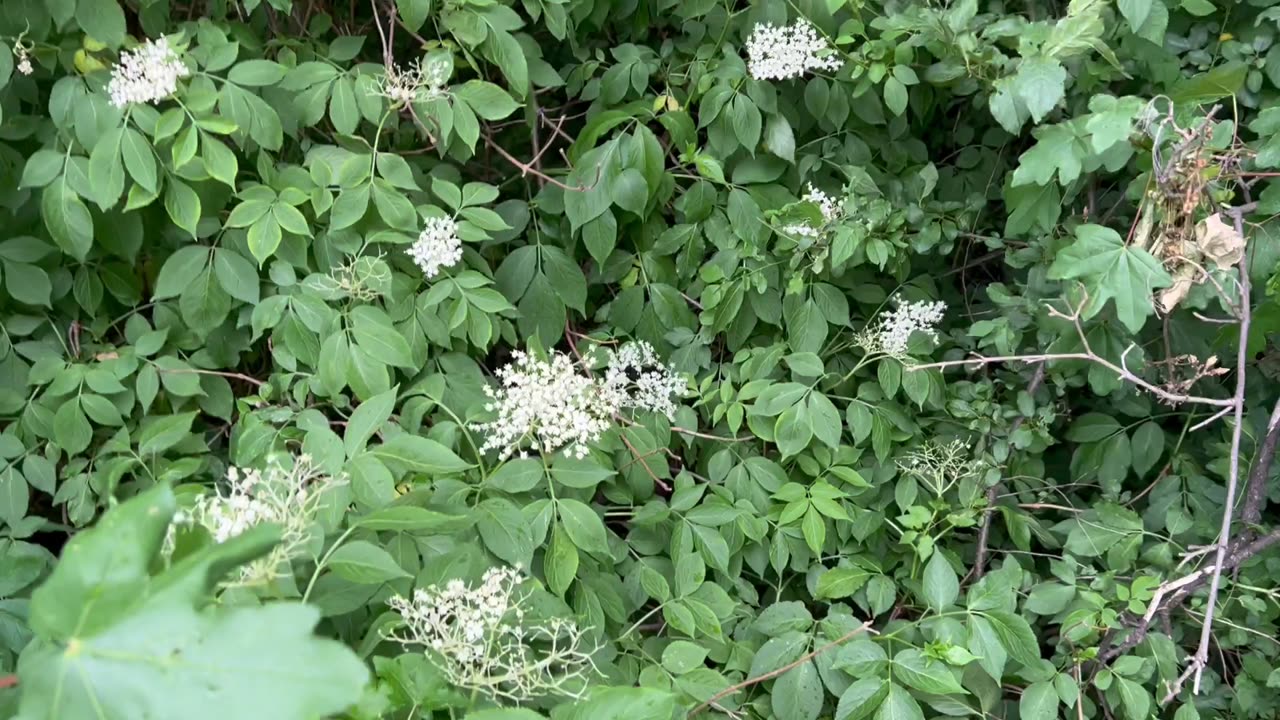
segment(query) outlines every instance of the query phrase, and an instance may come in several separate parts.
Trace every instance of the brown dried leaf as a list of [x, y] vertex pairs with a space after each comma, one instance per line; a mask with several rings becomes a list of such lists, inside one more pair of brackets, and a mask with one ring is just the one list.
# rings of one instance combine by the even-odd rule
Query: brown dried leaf
[[1216, 213], [1199, 222], [1196, 227], [1196, 238], [1200, 249], [1204, 256], [1222, 269], [1228, 269], [1238, 264], [1243, 256], [1245, 240], [1234, 228], [1223, 220], [1220, 214]]

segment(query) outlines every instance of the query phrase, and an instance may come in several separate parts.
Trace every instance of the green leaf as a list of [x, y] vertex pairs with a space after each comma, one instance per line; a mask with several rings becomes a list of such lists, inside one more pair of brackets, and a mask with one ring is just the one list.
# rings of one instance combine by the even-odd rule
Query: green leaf
[[495, 84], [479, 80], [471, 80], [453, 88], [453, 91], [467, 102], [476, 115], [483, 119], [491, 121], [500, 120], [508, 116], [519, 107], [515, 100], [504, 90]]
[[802, 664], [784, 673], [774, 682], [771, 698], [771, 702], [775, 717], [779, 720], [816, 720], [821, 711], [825, 695], [820, 677], [812, 661]]
[[586, 552], [604, 554], [608, 553], [607, 535], [603, 522], [594, 510], [580, 501], [566, 498], [556, 499], [556, 509], [567, 534], [577, 547]]
[[78, 0], [75, 5], [75, 22], [95, 39], [111, 47], [117, 47], [123, 43], [127, 31], [125, 14], [118, 0]]
[[413, 358], [408, 343], [400, 332], [396, 330], [384, 312], [367, 305], [354, 308], [349, 317], [351, 332], [356, 344], [371, 357], [385, 364], [400, 367], [413, 367]]
[[835, 713], [835, 720], [862, 720], [871, 716], [889, 694], [890, 683], [883, 678], [873, 677], [864, 677], [852, 683], [841, 695]]
[[355, 96], [354, 82], [349, 76], [343, 76], [336, 80], [333, 86], [329, 107], [329, 116], [336, 130], [345, 135], [350, 135], [354, 133], [359, 123], [360, 115]]
[[895, 77], [891, 77], [885, 78], [883, 91], [885, 104], [895, 115], [900, 115], [906, 110], [909, 100], [908, 90], [902, 82]]
[[168, 486], [160, 485], [109, 510], [95, 527], [71, 539], [52, 575], [31, 597], [31, 621], [38, 638], [23, 653], [17, 667], [22, 691], [18, 713], [25, 718], [102, 718], [163, 717], [179, 702], [192, 720], [216, 720], [230, 716], [251, 720], [316, 717], [338, 713], [357, 700], [369, 673], [352, 652], [335, 641], [313, 636], [319, 611], [296, 603], [278, 602], [261, 606], [225, 607], [209, 602], [213, 585], [231, 569], [265, 553], [280, 536], [269, 527], [257, 528], [221, 544], [208, 546], [154, 577], [148, 573], [160, 551], [176, 503]]
[[1038, 123], [1053, 110], [1064, 97], [1067, 74], [1065, 69], [1058, 60], [1041, 55], [1025, 58], [1019, 64], [1013, 83], [1014, 90], [1030, 113], [1033, 120]]
[[357, 584], [379, 584], [403, 577], [412, 577], [398, 565], [392, 556], [383, 549], [365, 541], [349, 541], [338, 548], [329, 559], [328, 567], [336, 574], [344, 579]]
[[121, 143], [121, 153], [125, 167], [133, 181], [153, 194], [159, 191], [158, 179], [155, 159], [150, 144], [137, 130], [127, 126], [123, 132]]
[[1033, 134], [1037, 140], [1036, 144], [1020, 156], [1019, 165], [1013, 175], [1013, 186], [1032, 184], [1044, 185], [1050, 183], [1056, 174], [1059, 184], [1068, 185], [1079, 177], [1088, 151], [1070, 123], [1034, 128]]
[[534, 549], [531, 528], [518, 508], [508, 500], [500, 498], [490, 498], [480, 503], [476, 508], [477, 528], [485, 547], [496, 556], [510, 564], [519, 564], [524, 567], [530, 567]]
[[1172, 279], [1159, 262], [1145, 250], [1126, 244], [1115, 230], [1097, 225], [1082, 225], [1076, 228], [1076, 241], [1058, 253], [1048, 272], [1049, 279], [1081, 279], [1089, 296], [1084, 311], [1085, 320], [1096, 316], [1108, 300], [1113, 300], [1120, 320], [1129, 330], [1136, 333], [1144, 325], [1146, 317], [1154, 313], [1152, 296], [1155, 290], [1172, 285]]
[[427, 474], [433, 476], [458, 473], [472, 467], [443, 445], [431, 439], [401, 433], [388, 441], [372, 448], [370, 452], [393, 468], [402, 468], [410, 472]]
[[891, 674], [896, 679], [915, 689], [936, 695], [957, 694], [967, 694], [953, 674], [949, 666], [942, 662], [928, 658], [920, 651], [912, 647], [901, 651], [893, 657]]
[[92, 440], [92, 429], [83, 411], [77, 398], [73, 397], [62, 402], [53, 419], [53, 425], [54, 437], [63, 450], [73, 455], [85, 450]]
[[51, 183], [43, 190], [41, 210], [46, 227], [56, 244], [67, 254], [78, 260], [84, 260], [93, 245], [94, 227], [92, 217], [87, 207], [66, 185], [64, 181]]
[[398, 387], [379, 394], [359, 404], [347, 422], [343, 439], [344, 450], [348, 458], [354, 457], [364, 449], [365, 444], [389, 419], [397, 397]]
[[507, 493], [517, 493], [529, 491], [541, 483], [546, 472], [541, 462], [533, 459], [515, 459], [507, 461], [497, 468], [488, 478], [488, 483], [492, 486]]
[[1001, 644], [1012, 658], [1028, 667], [1035, 667], [1040, 663], [1039, 641], [1027, 621], [1022, 617], [1010, 612], [993, 610], [984, 613]]
[[1233, 95], [1243, 88], [1248, 71], [1248, 67], [1244, 62], [1232, 61], [1217, 66], [1210, 70], [1182, 80], [1175, 84], [1169, 93], [1170, 98], [1177, 104], [1205, 104]]
[[683, 640], [676, 640], [664, 649], [661, 658], [662, 665], [667, 671], [677, 675], [682, 675], [702, 666], [709, 652], [705, 647]]
[[1056, 720], [1059, 716], [1058, 712], [1059, 698], [1052, 682], [1037, 682], [1029, 685], [1024, 689], [1019, 702], [1019, 716], [1024, 720]]
[[924, 595], [930, 607], [938, 611], [942, 611], [954, 604], [958, 596], [959, 590], [958, 576], [948, 561], [943, 557], [941, 552], [934, 552], [924, 571], [923, 584]]
[[894, 683], [890, 683], [886, 697], [881, 703], [875, 715], [875, 720], [924, 720], [924, 715], [919, 705], [907, 690]]
[[276, 84], [283, 79], [289, 69], [278, 63], [263, 59], [250, 59], [238, 63], [230, 69], [227, 75], [229, 81], [243, 86], [258, 87]]
[[258, 271], [251, 262], [238, 253], [222, 247], [213, 249], [213, 270], [220, 285], [230, 296], [251, 304], [257, 304], [260, 300]]
[[164, 200], [165, 208], [173, 222], [179, 227], [187, 231], [194, 239], [196, 235], [197, 227], [201, 214], [201, 202], [199, 196], [187, 184], [175, 179], [171, 179], [167, 182]]
[[815, 596], [819, 598], [837, 599], [851, 596], [863, 586], [872, 575], [869, 571], [858, 568], [836, 568], [824, 572], [818, 579]]
[[1133, 433], [1131, 444], [1133, 470], [1140, 476], [1145, 476], [1156, 464], [1163, 454], [1165, 443], [1165, 433], [1157, 423], [1149, 421], [1138, 427]]

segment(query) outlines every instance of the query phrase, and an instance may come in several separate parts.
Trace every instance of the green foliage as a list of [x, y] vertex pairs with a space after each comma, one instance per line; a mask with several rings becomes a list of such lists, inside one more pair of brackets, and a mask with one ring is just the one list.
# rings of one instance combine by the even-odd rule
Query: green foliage
[[[1272, 717], [1280, 710], [1274, 448], [1280, 253], [1269, 219], [1280, 212], [1280, 12], [1267, 1], [1073, 0], [1067, 3], [630, 0], [376, 0], [366, 3], [6, 0], [0, 10], [0, 714], [25, 720], [186, 716], [289, 719], [664, 720], [692, 715], [791, 720], [981, 716], [1027, 718]], [[542, 377], [540, 402], [590, 403], [601, 426], [581, 443], [497, 442], [494, 422], [516, 353], [567, 360], [580, 395]], [[461, 672], [457, 645], [432, 645], [404, 608], [416, 595], [492, 600], [496, 571], [521, 577], [487, 636], [488, 667]], [[670, 412], [609, 394], [642, 376], [610, 369], [607, 353], [644, 341], [683, 388]], [[152, 81], [153, 102], [120, 103], [113, 75], [128, 53], [164, 36], [173, 54], [173, 87]], [[759, 28], [806, 20], [822, 49], [802, 73], [762, 59]], [[1231, 477], [1238, 509], [1216, 598], [1207, 593]], [[1210, 613], [1213, 645], [1197, 680], [1183, 676]], [[259, 512], [241, 528], [208, 520], [235, 501]], [[296, 478], [299, 465], [312, 471], [268, 505], [265, 478]]]

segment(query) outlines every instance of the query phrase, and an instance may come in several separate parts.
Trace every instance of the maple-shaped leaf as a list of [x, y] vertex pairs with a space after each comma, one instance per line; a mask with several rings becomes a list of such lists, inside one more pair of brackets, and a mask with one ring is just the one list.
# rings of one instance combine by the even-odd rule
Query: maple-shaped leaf
[[31, 624], [36, 636], [23, 652], [18, 663], [20, 720], [136, 720], [144, 718], [181, 717], [188, 720], [312, 720], [338, 713], [358, 700], [369, 673], [353, 652], [334, 640], [316, 637], [313, 631], [321, 616], [317, 608], [289, 601], [239, 607], [211, 604], [213, 587], [231, 570], [267, 552], [279, 539], [279, 528], [261, 525], [221, 544], [209, 545], [157, 573], [152, 572], [176, 506], [173, 492], [163, 484], [109, 510], [96, 527], [80, 533], [68, 543], [52, 575], [31, 597]]
[[1038, 123], [1064, 98], [1067, 75], [1065, 68], [1055, 59], [1041, 55], [1023, 59], [1014, 78], [1014, 88], [1030, 113], [1033, 120]]
[[1083, 161], [1091, 154], [1077, 130], [1075, 121], [1053, 125], [1037, 127], [1032, 132], [1038, 142], [1019, 157], [1019, 165], [1013, 176], [1013, 185], [1018, 186], [1029, 184], [1045, 185], [1057, 175], [1059, 183], [1065, 186], [1073, 182], [1079, 177], [1083, 167]]
[[1129, 330], [1137, 333], [1154, 310], [1152, 296], [1155, 289], [1169, 286], [1173, 279], [1147, 250], [1126, 245], [1120, 235], [1112, 229], [1096, 225], [1083, 225], [1076, 229], [1076, 241], [1058, 254], [1048, 272], [1049, 279], [1078, 279], [1082, 281], [1088, 294], [1088, 303], [1083, 309], [1083, 319], [1096, 316], [1109, 299], [1114, 301], [1118, 317]]

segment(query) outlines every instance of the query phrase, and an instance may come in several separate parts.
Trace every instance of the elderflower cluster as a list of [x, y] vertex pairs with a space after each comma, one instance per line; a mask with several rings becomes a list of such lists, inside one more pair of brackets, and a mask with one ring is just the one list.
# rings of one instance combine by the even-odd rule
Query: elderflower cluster
[[626, 344], [616, 351], [610, 351], [603, 385], [607, 394], [622, 408], [636, 408], [661, 414], [672, 420], [676, 411], [676, 406], [671, 397], [684, 395], [686, 380], [671, 366], [663, 364], [651, 344], [645, 341], [636, 341]]
[[669, 366], [663, 364], [650, 344], [638, 340], [608, 353], [608, 363], [602, 381], [580, 372], [568, 355], [556, 352], [546, 362], [516, 350], [513, 362], [498, 371], [498, 388], [485, 387], [491, 401], [485, 405], [486, 411], [497, 414], [495, 420], [476, 424], [476, 429], [488, 435], [482, 451], [497, 450], [503, 459], [530, 446], [544, 455], [563, 450], [565, 456], [584, 458], [589, 452], [589, 447], [611, 428], [614, 416], [624, 409], [647, 410], [673, 417], [676, 409], [673, 397], [683, 395], [687, 381]]
[[580, 696], [585, 690], [587, 678], [597, 672], [585, 639], [586, 632], [571, 621], [557, 618], [544, 623], [527, 622], [522, 604], [525, 599], [518, 591], [524, 579], [519, 568], [490, 568], [476, 587], [454, 578], [442, 587], [417, 588], [410, 599], [396, 595], [387, 603], [400, 617], [400, 625], [386, 637], [407, 647], [420, 647], [453, 686], [483, 693], [493, 700], [506, 700], [518, 703], [546, 695]]
[[[199, 497], [192, 508], [175, 519], [178, 524], [203, 527], [217, 543], [223, 543], [259, 525], [268, 523], [281, 526], [282, 538], [269, 554], [241, 568], [240, 584], [256, 584], [269, 581], [287, 572], [289, 561], [305, 551], [316, 515], [326, 494], [344, 482], [320, 472], [308, 455], [303, 454], [295, 458], [291, 466], [272, 464], [265, 470], [228, 468], [226, 490]], [[166, 544], [172, 549], [172, 530]]]
[[895, 297], [895, 308], [882, 313], [857, 336], [857, 343], [869, 353], [882, 354], [893, 357], [906, 358], [910, 339], [916, 331], [937, 340], [936, 326], [943, 320], [946, 309], [946, 303], [924, 301], [904, 302]]
[[444, 268], [451, 267], [459, 262], [463, 255], [461, 240], [457, 234], [457, 226], [453, 219], [445, 217], [434, 217], [428, 219], [418, 238], [408, 249], [408, 254], [421, 269], [426, 279], [434, 278]]
[[443, 97], [447, 94], [447, 82], [451, 71], [447, 61], [418, 59], [406, 67], [393, 65], [386, 67], [380, 85], [378, 94], [389, 99], [393, 104], [401, 106]]
[[564, 353], [553, 353], [549, 361], [542, 361], [522, 351], [515, 351], [513, 362], [498, 371], [499, 388], [485, 387], [491, 401], [484, 406], [487, 411], [497, 413], [497, 418], [491, 422], [477, 424], [477, 428], [488, 436], [482, 450], [499, 450], [503, 459], [528, 443], [545, 455], [563, 448], [566, 456], [586, 457], [589, 448], [611, 425], [612, 416], [618, 407], [611, 396], [602, 392], [599, 384], [589, 377], [578, 373], [572, 360]]
[[813, 25], [803, 18], [790, 25], [778, 27], [770, 23], [758, 23], [746, 43], [749, 71], [755, 80], [783, 80], [801, 77], [807, 72], [818, 70], [836, 71], [841, 67], [842, 62], [825, 40], [819, 36]]
[[817, 206], [823, 218], [823, 227], [815, 227], [808, 222], [794, 223], [782, 227], [783, 232], [791, 235], [817, 238], [821, 236], [828, 225], [840, 219], [843, 214], [843, 203], [835, 197], [826, 193], [811, 183], [807, 185], [807, 192], [801, 199]]
[[169, 45], [167, 38], [162, 37], [157, 40], [149, 41], [131, 51], [124, 52], [113, 69], [108, 88], [112, 105], [121, 109], [130, 104], [156, 103], [176, 92], [178, 80], [191, 74], [188, 67]]
[[31, 46], [24, 40], [25, 31], [16, 38], [12, 51], [16, 61], [16, 70], [23, 75], [31, 75], [33, 72], [33, 68], [30, 58]]
[[916, 478], [936, 495], [941, 496], [962, 478], [976, 474], [983, 464], [974, 462], [971, 458], [970, 446], [967, 442], [958, 439], [946, 444], [928, 441], [895, 461], [900, 471]]

